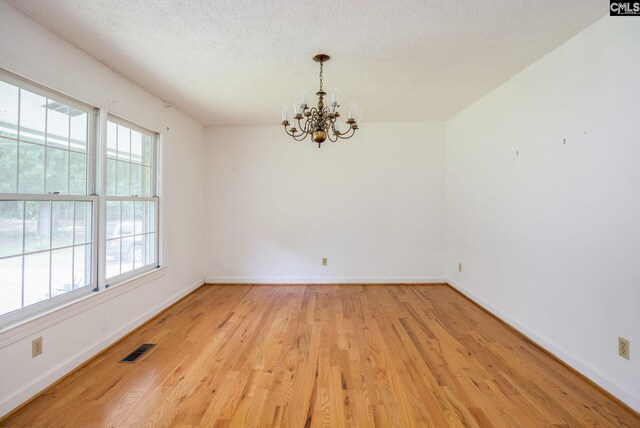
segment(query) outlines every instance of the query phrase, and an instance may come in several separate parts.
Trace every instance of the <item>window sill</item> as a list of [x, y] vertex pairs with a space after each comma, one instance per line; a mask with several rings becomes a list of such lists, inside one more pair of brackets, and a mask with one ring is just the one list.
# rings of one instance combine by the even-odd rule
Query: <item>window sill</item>
[[37, 314], [29, 318], [7, 326], [0, 330], [0, 349], [51, 326], [130, 291], [140, 286], [162, 277], [166, 274], [167, 266], [163, 266], [127, 280], [98, 292], [87, 295], [71, 301], [59, 306]]

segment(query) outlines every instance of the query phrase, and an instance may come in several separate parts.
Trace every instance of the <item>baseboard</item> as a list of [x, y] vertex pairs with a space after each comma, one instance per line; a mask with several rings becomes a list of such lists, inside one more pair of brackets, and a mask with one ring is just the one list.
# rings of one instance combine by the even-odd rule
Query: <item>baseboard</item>
[[206, 276], [204, 282], [214, 284], [401, 284], [405, 283], [412, 284], [443, 284], [447, 282], [447, 279], [443, 277], [248, 277], [226, 276]]
[[86, 362], [159, 313], [204, 284], [204, 280], [199, 280], [191, 285], [170, 297], [160, 304], [152, 308], [112, 334], [86, 349], [74, 357], [53, 368], [47, 373], [41, 376], [3, 400], [0, 404], [0, 420], [57, 381]]
[[629, 407], [636, 412], [640, 412], [640, 397], [618, 385], [606, 376], [582, 361], [578, 357], [567, 351], [561, 349], [559, 345], [537, 333], [527, 328], [511, 317], [489, 304], [483, 299], [455, 281], [448, 279], [447, 282], [451, 287], [488, 312], [500, 321], [513, 329], [564, 365], [573, 370], [607, 394]]

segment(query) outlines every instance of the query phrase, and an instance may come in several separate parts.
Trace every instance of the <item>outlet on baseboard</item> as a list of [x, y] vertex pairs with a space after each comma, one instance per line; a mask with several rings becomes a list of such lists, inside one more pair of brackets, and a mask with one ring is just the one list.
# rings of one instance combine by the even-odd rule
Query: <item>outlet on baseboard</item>
[[458, 271], [461, 272], [462, 272], [462, 264], [460, 261], [458, 264]]
[[620, 356], [628, 360], [630, 359], [630, 344], [628, 340], [624, 338], [620, 337], [619, 336], [618, 345], [618, 350], [619, 356]]
[[328, 264], [328, 258], [324, 257], [326, 258], [322, 258], [322, 266], [327, 266]]
[[42, 337], [38, 337], [32, 341], [32, 358], [33, 358], [43, 353]]

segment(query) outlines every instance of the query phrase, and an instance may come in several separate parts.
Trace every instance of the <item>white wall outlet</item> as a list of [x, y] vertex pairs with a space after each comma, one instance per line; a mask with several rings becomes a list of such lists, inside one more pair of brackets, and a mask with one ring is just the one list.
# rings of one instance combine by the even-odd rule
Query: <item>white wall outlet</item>
[[322, 258], [322, 266], [327, 266], [328, 264], [328, 258], [324, 257], [326, 258]]
[[624, 338], [620, 337], [618, 339], [618, 350], [619, 356], [620, 356], [628, 360], [630, 359], [630, 344], [628, 340]]
[[43, 353], [42, 337], [38, 337], [32, 341], [32, 358], [33, 358]]

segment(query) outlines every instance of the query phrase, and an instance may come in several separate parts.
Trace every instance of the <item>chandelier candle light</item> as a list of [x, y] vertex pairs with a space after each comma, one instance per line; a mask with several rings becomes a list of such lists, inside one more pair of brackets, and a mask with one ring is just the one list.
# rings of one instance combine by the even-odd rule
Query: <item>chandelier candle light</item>
[[[335, 92], [330, 94], [329, 103], [325, 106], [324, 98], [327, 94], [323, 89], [323, 64], [331, 58], [325, 54], [314, 55], [313, 60], [320, 63], [320, 87], [317, 93], [318, 101], [316, 108], [307, 106], [308, 94], [301, 95], [293, 104], [293, 116], [289, 104], [282, 107], [282, 123], [288, 135], [292, 136], [297, 141], [303, 141], [308, 135], [319, 147], [328, 138], [332, 143], [340, 139], [347, 139], [352, 137], [357, 129], [360, 118], [360, 109], [354, 104], [350, 104], [347, 110], [347, 117], [346, 124], [349, 128], [344, 132], [339, 130], [336, 121], [340, 116], [337, 96]], [[288, 121], [292, 116], [292, 124]]]

